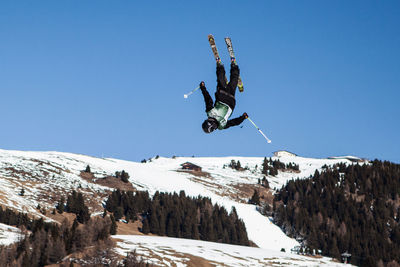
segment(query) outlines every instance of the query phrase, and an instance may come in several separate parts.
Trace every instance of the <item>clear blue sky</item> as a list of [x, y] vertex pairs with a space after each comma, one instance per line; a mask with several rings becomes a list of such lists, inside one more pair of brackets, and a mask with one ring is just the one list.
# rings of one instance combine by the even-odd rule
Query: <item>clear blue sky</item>
[[[372, 159], [376, 158], [400, 162], [400, 105], [400, 1], [107, 1], [88, 1], [1, 1], [0, 6], [0, 69], [1, 115], [0, 148], [22, 150], [55, 150], [139, 161], [154, 156], [270, 156], [273, 151], [285, 149], [307, 157], [323, 157], [349, 154]], [[245, 93], [237, 93], [237, 104], [233, 117], [246, 112], [274, 142], [269, 145], [247, 120], [242, 126], [207, 135], [202, 132], [201, 123], [205, 119], [204, 102], [199, 91], [185, 100], [183, 96], [203, 80], [213, 96], [216, 84], [215, 65], [207, 39], [208, 33], [213, 33], [223, 61], [229, 71], [228, 57], [223, 38], [229, 35], [232, 39], [245, 87]]]

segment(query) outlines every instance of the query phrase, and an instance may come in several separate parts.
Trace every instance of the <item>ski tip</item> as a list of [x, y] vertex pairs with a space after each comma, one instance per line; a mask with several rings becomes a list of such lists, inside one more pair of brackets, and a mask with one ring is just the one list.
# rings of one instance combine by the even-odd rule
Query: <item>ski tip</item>
[[266, 142], [270, 143], [273, 141], [269, 140]]

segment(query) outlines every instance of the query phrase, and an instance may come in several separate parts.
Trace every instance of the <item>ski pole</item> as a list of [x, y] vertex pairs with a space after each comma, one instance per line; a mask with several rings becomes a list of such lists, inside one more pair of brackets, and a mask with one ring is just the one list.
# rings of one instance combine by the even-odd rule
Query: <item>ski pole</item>
[[184, 94], [184, 98], [188, 98], [188, 96], [192, 94], [201, 87], [199, 86], [197, 87], [193, 90], [187, 94]]
[[260, 129], [248, 116], [247, 118], [263, 136], [267, 141], [269, 143], [271, 143], [271, 141]]

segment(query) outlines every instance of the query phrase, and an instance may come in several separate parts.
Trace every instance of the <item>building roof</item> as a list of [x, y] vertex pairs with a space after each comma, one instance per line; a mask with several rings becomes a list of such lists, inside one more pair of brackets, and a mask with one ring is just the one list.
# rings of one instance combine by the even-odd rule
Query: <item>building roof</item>
[[180, 165], [183, 167], [187, 167], [196, 168], [200, 168], [201, 170], [201, 167], [190, 162], [186, 162]]
[[272, 153], [275, 154], [280, 152], [284, 152], [292, 154], [296, 156], [298, 155], [294, 153], [286, 150], [279, 150]]

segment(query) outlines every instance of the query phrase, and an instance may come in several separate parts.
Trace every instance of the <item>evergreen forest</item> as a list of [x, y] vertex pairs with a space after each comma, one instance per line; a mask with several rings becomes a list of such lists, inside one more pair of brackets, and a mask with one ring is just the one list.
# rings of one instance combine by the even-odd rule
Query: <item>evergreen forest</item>
[[320, 249], [324, 255], [340, 259], [343, 252], [351, 253], [350, 263], [361, 266], [380, 266], [400, 263], [400, 165], [384, 161], [375, 160], [369, 164], [361, 165], [352, 165], [338, 164], [330, 167], [324, 166], [321, 172], [316, 171], [310, 179], [298, 180], [292, 180], [280, 189], [275, 196], [274, 203], [274, 220], [288, 235], [303, 241], [304, 245], [309, 249]]
[[194, 197], [185, 196], [184, 190], [178, 193], [164, 193], [156, 192], [152, 198], [150, 198], [148, 192], [126, 192], [117, 190], [107, 199], [106, 206], [107, 211], [112, 212], [116, 220], [123, 218], [127, 221], [133, 221], [140, 219], [143, 223], [142, 232], [146, 234], [150, 233], [162, 236], [193, 239], [241, 245], [249, 245], [249, 242], [245, 226], [242, 220], [238, 218], [235, 208], [228, 214], [225, 208], [217, 205], [212, 205], [211, 200], [202, 196]]

